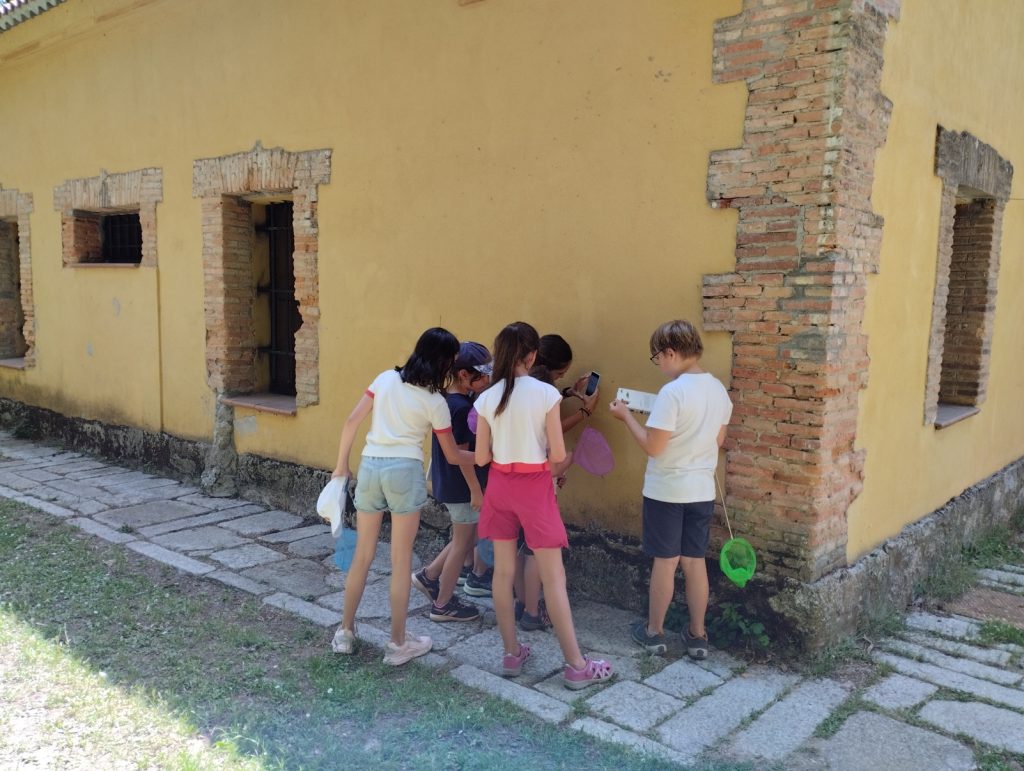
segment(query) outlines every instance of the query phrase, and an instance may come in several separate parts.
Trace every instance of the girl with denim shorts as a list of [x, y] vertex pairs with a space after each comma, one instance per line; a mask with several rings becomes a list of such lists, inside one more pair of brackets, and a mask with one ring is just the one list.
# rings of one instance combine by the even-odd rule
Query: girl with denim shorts
[[556, 500], [550, 465], [564, 461], [566, 454], [559, 411], [560, 395], [555, 388], [528, 375], [537, 355], [539, 337], [535, 329], [522, 321], [507, 325], [495, 339], [492, 385], [477, 398], [476, 407], [478, 414], [476, 456], [477, 466], [492, 464], [480, 516], [479, 535], [494, 542], [493, 600], [504, 649], [502, 672], [504, 676], [518, 676], [530, 654], [530, 646], [518, 642], [513, 602], [517, 538], [521, 528], [528, 546], [534, 551], [546, 596], [547, 608], [566, 663], [563, 674], [565, 686], [575, 691], [612, 677], [612, 667], [608, 662], [583, 656], [577, 642], [567, 592], [561, 549], [569, 545]]
[[387, 644], [383, 662], [397, 666], [432, 650], [431, 637], [406, 635], [406, 620], [410, 589], [412, 551], [419, 524], [420, 510], [427, 500], [423, 460], [423, 442], [432, 430], [450, 463], [473, 463], [474, 454], [458, 449], [452, 436], [450, 413], [443, 394], [459, 349], [458, 339], [444, 328], [431, 328], [422, 334], [405, 365], [381, 373], [368, 388], [346, 420], [341, 435], [338, 460], [331, 477], [350, 477], [349, 457], [358, 428], [367, 415], [373, 416], [360, 463], [355, 496], [357, 541], [353, 560], [345, 579], [343, 620], [333, 639], [332, 648], [337, 653], [352, 653], [355, 646], [355, 618], [375, 553], [384, 511], [391, 512], [391, 639]]

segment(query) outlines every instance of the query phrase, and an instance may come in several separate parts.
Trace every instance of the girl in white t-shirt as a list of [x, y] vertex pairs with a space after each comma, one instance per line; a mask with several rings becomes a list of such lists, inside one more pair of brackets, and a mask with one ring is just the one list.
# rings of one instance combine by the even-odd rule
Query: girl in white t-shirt
[[612, 677], [612, 667], [608, 662], [583, 656], [577, 643], [567, 592], [561, 549], [569, 545], [556, 500], [550, 465], [562, 462], [566, 456], [559, 409], [561, 396], [554, 387], [529, 376], [539, 346], [539, 336], [533, 327], [521, 321], [506, 326], [495, 339], [492, 384], [474, 402], [478, 413], [476, 460], [477, 466], [491, 465], [479, 523], [479, 535], [494, 542], [494, 569], [492, 589], [496, 615], [504, 647], [502, 673], [506, 676], [519, 676], [531, 649], [517, 640], [513, 598], [517, 537], [522, 528], [527, 545], [534, 551], [540, 571], [549, 614], [566, 661], [563, 677], [566, 687], [577, 690]]
[[346, 420], [341, 435], [338, 458], [332, 477], [350, 477], [349, 457], [359, 425], [372, 413], [371, 425], [361, 459], [355, 495], [357, 542], [352, 563], [345, 579], [343, 620], [333, 639], [332, 648], [337, 653], [352, 653], [355, 646], [355, 618], [376, 549], [384, 511], [391, 512], [391, 639], [386, 648], [384, 663], [400, 665], [431, 650], [431, 637], [406, 635], [406, 621], [410, 587], [412, 548], [419, 527], [420, 510], [427, 500], [423, 462], [423, 444], [432, 429], [449, 463], [473, 463], [473, 453], [458, 450], [452, 435], [450, 413], [443, 395], [460, 345], [455, 336], [443, 328], [430, 328], [422, 334], [405, 364], [378, 375]]

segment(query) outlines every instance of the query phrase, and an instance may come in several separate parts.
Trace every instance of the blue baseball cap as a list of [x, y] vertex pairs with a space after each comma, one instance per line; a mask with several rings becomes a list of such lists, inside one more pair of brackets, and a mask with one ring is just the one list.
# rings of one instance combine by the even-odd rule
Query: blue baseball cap
[[490, 376], [493, 370], [492, 356], [486, 347], [479, 343], [470, 341], [462, 342], [452, 370], [457, 371], [461, 369], [471, 369], [483, 375]]

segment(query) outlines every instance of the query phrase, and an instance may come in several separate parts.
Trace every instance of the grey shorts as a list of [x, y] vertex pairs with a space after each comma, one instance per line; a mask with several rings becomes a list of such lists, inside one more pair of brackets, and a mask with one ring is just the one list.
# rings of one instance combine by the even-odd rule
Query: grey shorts
[[705, 557], [709, 544], [710, 523], [714, 513], [714, 500], [694, 503], [670, 503], [643, 497], [643, 526], [642, 537], [643, 549], [646, 556], [656, 558], [690, 557], [695, 558]]
[[458, 524], [476, 524], [479, 520], [479, 510], [474, 510], [469, 502], [464, 503], [443, 503], [448, 511], [452, 522]]
[[405, 458], [385, 458], [364, 456], [360, 464], [354, 502], [357, 512], [374, 513], [389, 511], [393, 514], [417, 513], [427, 502], [427, 494], [423, 464], [420, 460]]

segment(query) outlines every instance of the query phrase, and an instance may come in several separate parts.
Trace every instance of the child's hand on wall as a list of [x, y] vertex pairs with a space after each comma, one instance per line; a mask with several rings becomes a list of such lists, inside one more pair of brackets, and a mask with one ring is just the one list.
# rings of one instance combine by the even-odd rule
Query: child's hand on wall
[[616, 399], [611, 402], [609, 406], [609, 410], [613, 417], [624, 422], [629, 412], [628, 402]]

